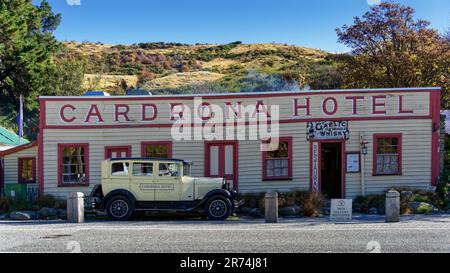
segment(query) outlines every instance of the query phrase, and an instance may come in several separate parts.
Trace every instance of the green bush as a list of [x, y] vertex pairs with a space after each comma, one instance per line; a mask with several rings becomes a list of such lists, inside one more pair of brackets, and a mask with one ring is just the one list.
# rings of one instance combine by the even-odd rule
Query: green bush
[[33, 202], [33, 209], [38, 210], [44, 207], [54, 208], [56, 204], [56, 202], [55, 198], [51, 195], [45, 195], [41, 197], [40, 197]]
[[13, 211], [34, 210], [33, 205], [30, 201], [29, 201], [25, 199], [13, 199], [10, 208], [10, 212]]
[[428, 205], [422, 204], [424, 205], [420, 205], [417, 209], [417, 211], [416, 209], [417, 213], [424, 214], [433, 212], [432, 211], [432, 207]]
[[10, 211], [13, 201], [10, 197], [0, 197], [0, 213], [8, 213]]
[[431, 198], [427, 195], [413, 195], [413, 196], [412, 200], [416, 202], [420, 202], [431, 203]]
[[354, 199], [353, 203], [356, 204], [355, 207], [358, 206], [360, 207], [362, 212], [366, 213], [368, 212], [370, 208], [375, 208], [379, 211], [383, 211], [385, 208], [385, 195], [383, 194], [369, 194], [371, 195], [363, 196], [359, 196]]

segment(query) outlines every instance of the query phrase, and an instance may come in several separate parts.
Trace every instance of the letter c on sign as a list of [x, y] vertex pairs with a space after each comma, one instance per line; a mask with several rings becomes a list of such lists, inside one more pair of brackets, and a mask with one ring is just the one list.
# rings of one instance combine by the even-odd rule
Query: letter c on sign
[[[326, 115], [334, 115], [337, 111], [338, 110], [337, 101], [335, 98], [331, 97], [326, 97], [328, 98], [324, 99], [322, 107], [323, 111]], [[332, 101], [333, 103], [333, 110], [331, 111], [328, 110], [327, 105], [328, 101]]]
[[68, 123], [72, 122], [76, 119], [73, 115], [71, 118], [67, 118], [64, 113], [65, 113], [66, 108], [70, 108], [73, 112], [77, 108], [72, 105], [68, 104], [65, 105], [63, 105], [60, 110], [60, 117], [64, 122], [68, 122]]

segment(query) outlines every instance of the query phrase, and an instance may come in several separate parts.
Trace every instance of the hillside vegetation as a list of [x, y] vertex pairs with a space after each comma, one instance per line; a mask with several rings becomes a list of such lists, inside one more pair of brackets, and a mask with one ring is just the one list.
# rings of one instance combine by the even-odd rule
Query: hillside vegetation
[[144, 43], [129, 45], [110, 45], [98, 43], [81, 42], [65, 42], [63, 53], [59, 56], [59, 60], [84, 60], [84, 68], [85, 74], [83, 88], [88, 89], [106, 90], [114, 94], [123, 94], [126, 89], [137, 88], [151, 91], [155, 94], [170, 93], [246, 92], [259, 91], [297, 90], [305, 88], [322, 89], [339, 88], [342, 82], [336, 71], [338, 56], [321, 50], [283, 44], [243, 44], [239, 42], [219, 45], [203, 44], [192, 45], [177, 43]]

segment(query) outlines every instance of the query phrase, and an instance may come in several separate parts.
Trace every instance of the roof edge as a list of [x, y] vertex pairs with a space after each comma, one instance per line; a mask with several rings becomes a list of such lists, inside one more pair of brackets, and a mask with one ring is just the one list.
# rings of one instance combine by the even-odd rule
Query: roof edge
[[17, 152], [31, 148], [32, 148], [38, 145], [38, 142], [36, 141], [34, 141], [29, 143], [17, 146], [13, 148], [0, 152], [0, 157], [3, 157], [8, 155], [13, 154]]
[[443, 89], [440, 87], [408, 87], [406, 88], [372, 88], [350, 89], [330, 89], [314, 90], [292, 91], [277, 91], [255, 92], [243, 92], [211, 93], [187, 94], [156, 95], [142, 96], [143, 95], [129, 96], [124, 95], [120, 96], [62, 96], [39, 96], [39, 100], [40, 99], [64, 98], [69, 99], [73, 98], [90, 100], [90, 99], [94, 98], [107, 100], [111, 100], [125, 98], [160, 98], [183, 97], [190, 98], [192, 97], [215, 96], [219, 98], [222, 96], [248, 96], [250, 95], [255, 96], [267, 94], [274, 95], [280, 95], [289, 94], [296, 95], [296, 94], [321, 93], [330, 92], [328, 93], [339, 92], [365, 92], [388, 91], [394, 91], [392, 92], [401, 91], [419, 90], [422, 91], [439, 91]]

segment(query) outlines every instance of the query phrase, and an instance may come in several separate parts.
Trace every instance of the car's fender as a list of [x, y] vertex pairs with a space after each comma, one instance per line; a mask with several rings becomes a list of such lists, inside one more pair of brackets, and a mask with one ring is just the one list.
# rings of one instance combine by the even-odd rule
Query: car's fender
[[200, 203], [199, 206], [203, 208], [203, 207], [206, 203], [210, 197], [211, 198], [212, 196], [216, 196], [218, 195], [223, 196], [229, 199], [231, 203], [232, 201], [233, 203], [233, 196], [228, 190], [222, 189], [215, 189], [210, 191], [204, 196], [204, 197]]
[[136, 198], [135, 197], [130, 191], [123, 189], [116, 189], [118, 190], [114, 190], [108, 193], [103, 199], [101, 206], [102, 209], [105, 209], [105, 207], [109, 199], [110, 198], [114, 196], [121, 195], [128, 197], [131, 201], [131, 202], [135, 203], [136, 202]]

